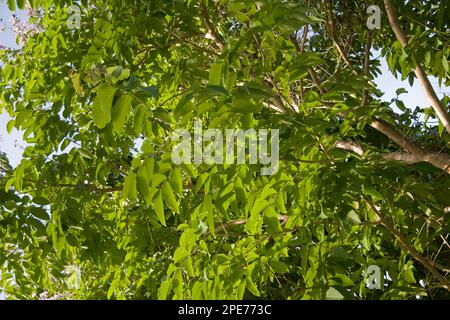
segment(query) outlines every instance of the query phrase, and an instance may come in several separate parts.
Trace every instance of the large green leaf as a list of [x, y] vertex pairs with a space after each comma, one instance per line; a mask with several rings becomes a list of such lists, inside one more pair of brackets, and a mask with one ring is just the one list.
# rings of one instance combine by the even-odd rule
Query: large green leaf
[[93, 107], [93, 119], [94, 123], [97, 127], [101, 129], [105, 127], [111, 120], [111, 114], [112, 104], [116, 90], [117, 89], [108, 84], [102, 84], [97, 91], [97, 95], [94, 100]]

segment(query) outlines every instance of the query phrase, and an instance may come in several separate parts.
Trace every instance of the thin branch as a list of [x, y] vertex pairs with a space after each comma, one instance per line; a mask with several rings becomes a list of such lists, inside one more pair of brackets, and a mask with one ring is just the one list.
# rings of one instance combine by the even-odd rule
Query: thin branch
[[335, 30], [334, 21], [333, 17], [334, 15], [332, 7], [334, 2], [330, 0], [328, 3], [328, 13], [327, 28], [326, 28], [330, 37], [340, 56], [355, 75], [357, 75], [357, 73], [354, 68], [352, 63], [349, 59], [343, 48], [337, 40], [335, 34]]
[[[371, 36], [370, 29], [366, 34], [366, 39], [364, 57], [364, 64], [363, 71], [366, 78], [370, 77], [369, 76], [369, 74], [370, 52], [372, 44]], [[369, 93], [368, 89], [365, 89], [363, 95], [362, 106], [366, 106], [368, 104], [369, 100]]]
[[224, 45], [223, 43], [218, 36], [218, 35], [214, 27], [211, 22], [209, 14], [204, 0], [202, 0], [201, 5], [202, 16], [208, 30], [207, 37], [214, 41], [217, 46], [220, 50], [224, 50]]
[[411, 153], [418, 155], [423, 155], [424, 153], [421, 147], [418, 146], [411, 141], [396, 130], [389, 124], [383, 120], [374, 117], [372, 122], [370, 124], [373, 128], [380, 132], [384, 134], [405, 150]]
[[[412, 156], [408, 156], [408, 161], [413, 159], [427, 162], [449, 174], [450, 172], [450, 159], [447, 154], [433, 153], [428, 153], [403, 135], [386, 122], [373, 116], [370, 126], [384, 134], [407, 152], [412, 154]], [[311, 68], [309, 71], [311, 78], [322, 95], [328, 92], [321, 85], [315, 71]], [[361, 154], [361, 150], [355, 149], [354, 146], [342, 144], [343, 148], [342, 149], [355, 152], [355, 150], [357, 154]], [[296, 39], [291, 38], [298, 51], [300, 49]], [[387, 155], [386, 160], [396, 156], [398, 157], [398, 155]], [[349, 59], [344, 58], [343, 56], [344, 61]], [[401, 156], [407, 155], [405, 153]]]
[[89, 191], [99, 193], [105, 193], [122, 191], [124, 187], [120, 186], [118, 187], [104, 188], [100, 188], [92, 184], [86, 183], [88, 184], [63, 184], [65, 183], [57, 184], [50, 184], [46, 182], [42, 181], [26, 180], [23, 181], [25, 182], [49, 187], [68, 188], [83, 188]]
[[[450, 133], [450, 117], [446, 110], [443, 107], [424, 70], [420, 63], [413, 56], [413, 59], [416, 65], [415, 72], [416, 76], [420, 81], [427, 97], [441, 122], [442, 122], [448, 133]], [[390, 24], [393, 31], [396, 37], [400, 43], [403, 47], [407, 46], [409, 40], [403, 31], [400, 24], [396, 13], [391, 0], [384, 0], [384, 2]]]
[[410, 164], [422, 161], [427, 162], [440, 169], [450, 174], [450, 157], [448, 154], [440, 153], [433, 153], [425, 152], [422, 148], [406, 138], [384, 121], [376, 118], [375, 117], [370, 125], [377, 130], [385, 135], [409, 153], [410, 154], [400, 153], [395, 153], [385, 156], [387, 160], [395, 160], [404, 161], [409, 164]]
[[353, 152], [359, 155], [359, 156], [363, 156], [364, 152], [364, 148], [359, 144], [355, 142], [349, 141], [336, 141], [334, 145], [334, 148], [341, 149]]
[[450, 291], [450, 283], [433, 265], [427, 258], [422, 256], [409, 242], [393, 225], [389, 223], [379, 210], [370, 199], [364, 197], [365, 202], [368, 204], [371, 209], [375, 214], [380, 223], [398, 240], [400, 244], [412, 257], [418, 261], [428, 270], [434, 275], [444, 289]]

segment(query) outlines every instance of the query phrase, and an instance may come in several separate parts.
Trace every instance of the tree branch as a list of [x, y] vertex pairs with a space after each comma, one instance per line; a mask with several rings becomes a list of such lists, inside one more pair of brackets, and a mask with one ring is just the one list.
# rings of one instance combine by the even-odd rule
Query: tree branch
[[107, 188], [100, 188], [96, 186], [93, 184], [88, 183], [84, 184], [63, 184], [65, 183], [57, 184], [48, 184], [47, 182], [41, 181], [28, 180], [24, 180], [24, 181], [29, 183], [36, 184], [49, 187], [64, 188], [83, 188], [89, 191], [99, 193], [118, 192], [123, 190], [122, 186]]
[[[368, 30], [366, 36], [366, 41], [364, 55], [364, 64], [363, 69], [365, 77], [369, 78], [369, 74], [370, 52], [372, 44], [371, 35], [371, 34], [370, 30]], [[368, 89], [365, 89], [363, 95], [362, 106], [366, 106], [369, 102], [369, 93]]]
[[426, 152], [420, 147], [402, 135], [383, 120], [375, 118], [370, 125], [377, 130], [385, 135], [409, 153], [410, 154], [402, 153], [395, 153], [384, 156], [386, 160], [396, 160], [403, 161], [408, 164], [424, 161], [429, 163], [438, 168], [450, 174], [450, 156], [443, 153], [432, 153]]
[[334, 1], [330, 0], [328, 2], [328, 17], [327, 24], [328, 28], [326, 28], [330, 37], [340, 56], [351, 70], [353, 74], [357, 75], [357, 73], [353, 66], [352, 62], [349, 60], [347, 55], [344, 50], [344, 49], [337, 40], [335, 35], [334, 18], [333, 20], [334, 15], [332, 7], [333, 6], [333, 2]]
[[[413, 60], [416, 65], [415, 72], [416, 76], [420, 81], [427, 97], [431, 104], [438, 117], [445, 127], [447, 132], [450, 133], [450, 117], [446, 110], [443, 107], [439, 99], [426, 74], [423, 68], [417, 60], [413, 56]], [[407, 46], [409, 40], [403, 31], [400, 24], [391, 0], [384, 0], [384, 2], [388, 17], [391, 27], [396, 37], [400, 43], [403, 47]]]
[[369, 198], [363, 197], [365, 201], [369, 206], [376, 216], [380, 223], [398, 240], [400, 244], [412, 257], [418, 261], [428, 270], [434, 275], [444, 289], [450, 291], [450, 283], [434, 266], [427, 258], [422, 256], [408, 241], [393, 225], [389, 223], [379, 210]]
[[214, 27], [211, 22], [209, 14], [204, 0], [202, 0], [201, 5], [202, 16], [208, 30], [206, 37], [214, 41], [217, 46], [220, 50], [224, 50], [224, 45], [223, 43], [218, 36], [218, 35]]
[[353, 152], [359, 155], [359, 156], [363, 156], [364, 152], [364, 150], [362, 146], [355, 142], [349, 141], [343, 141], [339, 140], [335, 142], [334, 147], [334, 148], [341, 149], [348, 151]]
[[[402, 159], [403, 158], [408, 160], [409, 165], [413, 159], [417, 162], [424, 161], [429, 163], [445, 172], [450, 173], [450, 159], [447, 154], [429, 153], [425, 152], [422, 148], [405, 137], [386, 122], [373, 116], [370, 126], [382, 133], [392, 140], [406, 151], [412, 154], [411, 156], [405, 156], [408, 154], [402, 154], [402, 156], [397, 155], [386, 155], [386, 160], [395, 160], [394, 158]], [[344, 142], [340, 141], [336, 147], [339, 147], [345, 150], [354, 152], [360, 155], [364, 153], [360, 147], [350, 142]], [[320, 84], [315, 71], [311, 68], [309, 71], [311, 77], [322, 95], [326, 93], [326, 91]], [[295, 39], [291, 39], [298, 49], [300, 47]], [[340, 53], [344, 54], [343, 59], [346, 61], [345, 53], [341, 50]], [[354, 68], [350, 63], [349, 67]], [[367, 73], [368, 75], [368, 68]]]
[[450, 158], [447, 154], [437, 153], [427, 153], [422, 155], [418, 155], [409, 153], [398, 152], [394, 152], [389, 154], [383, 155], [383, 160], [394, 161], [400, 161], [407, 164], [414, 164], [420, 162], [427, 162], [437, 167], [450, 174]]

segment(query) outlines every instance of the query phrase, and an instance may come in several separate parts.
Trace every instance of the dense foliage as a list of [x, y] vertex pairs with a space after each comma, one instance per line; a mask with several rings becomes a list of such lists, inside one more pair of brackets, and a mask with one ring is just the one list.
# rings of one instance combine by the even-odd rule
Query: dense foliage
[[[3, 155], [0, 164], [0, 284], [8, 298], [125, 299], [236, 299], [250, 298], [283, 299], [350, 299], [449, 298], [450, 205], [449, 134], [444, 117], [436, 117], [436, 108], [422, 109], [403, 105], [400, 87], [397, 98], [387, 104], [372, 81], [380, 72], [380, 61], [369, 53], [380, 49], [393, 73], [412, 82], [421, 78], [416, 66], [445, 85], [450, 84], [449, 2], [434, 0], [388, 1], [174, 0], [102, 0], [64, 1], [32, 0], [31, 22], [35, 29], [20, 30], [21, 49], [0, 49], [0, 109], [12, 116], [7, 128], [22, 130], [27, 145], [21, 163], [12, 169]], [[259, 164], [224, 165], [209, 164], [175, 165], [171, 160], [171, 132], [178, 128], [193, 129], [194, 120], [202, 120], [204, 128], [280, 129], [280, 160], [278, 173], [262, 177]], [[377, 264], [386, 276], [380, 291], [366, 288], [365, 269]], [[366, 25], [368, 5], [380, 5], [381, 27], [370, 31]], [[396, 20], [408, 41], [405, 46], [393, 30]], [[398, 19], [389, 20], [384, 6], [392, 4]], [[24, 8], [26, 1], [8, 0], [10, 8]], [[448, 112], [449, 98], [433, 102]], [[69, 10], [71, 4], [80, 7], [80, 27], [76, 26], [77, 11]], [[398, 115], [391, 110], [395, 104], [402, 112]]]

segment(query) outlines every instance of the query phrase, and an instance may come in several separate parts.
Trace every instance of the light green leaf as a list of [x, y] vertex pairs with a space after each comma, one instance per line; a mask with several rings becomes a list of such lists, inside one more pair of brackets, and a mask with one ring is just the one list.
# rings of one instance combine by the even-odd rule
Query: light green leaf
[[13, 129], [15, 124], [15, 120], [13, 119], [11, 120], [7, 123], [7, 130], [8, 134], [11, 134], [12, 130]]
[[168, 296], [168, 294], [171, 288], [172, 284], [172, 278], [170, 278], [164, 281], [163, 282], [158, 289], [158, 299], [161, 300], [166, 300]]
[[194, 248], [199, 237], [199, 235], [196, 229], [188, 228], [183, 233], [180, 238], [179, 242], [180, 246], [181, 247], [185, 248], [188, 252], [191, 252], [193, 248]]
[[169, 181], [172, 187], [177, 194], [181, 196], [183, 193], [183, 182], [181, 172], [179, 168], [177, 167], [172, 170]]
[[344, 297], [339, 291], [332, 287], [331, 287], [327, 290], [326, 295], [326, 299], [329, 300], [340, 300], [344, 299]]
[[115, 132], [120, 133], [123, 131], [123, 127], [126, 121], [126, 120], [130, 113], [132, 107], [131, 103], [133, 98], [131, 96], [127, 95], [122, 95], [112, 109], [112, 124]]
[[167, 205], [169, 207], [176, 213], [179, 213], [179, 208], [178, 203], [176, 200], [174, 193], [170, 185], [167, 181], [165, 182], [164, 182], [161, 188], [162, 193], [164, 201]]
[[220, 85], [221, 81], [222, 68], [222, 64], [221, 62], [217, 62], [217, 63], [212, 64], [209, 75], [209, 83], [212, 85]]
[[275, 272], [281, 274], [288, 273], [289, 271], [289, 267], [283, 262], [276, 260], [272, 260], [270, 263], [270, 265]]
[[276, 206], [280, 212], [284, 214], [287, 213], [286, 206], [285, 208], [284, 198], [282, 193], [280, 193], [276, 196], [275, 201]]
[[264, 214], [263, 219], [264, 224], [268, 225], [268, 229], [270, 234], [275, 235], [279, 235], [281, 231], [280, 221], [279, 220], [279, 216], [271, 206], [269, 206], [264, 210]]
[[125, 179], [124, 183], [123, 192], [123, 198], [127, 198], [131, 200], [131, 201], [135, 201], [137, 198], [136, 174], [134, 173], [130, 173]]
[[252, 294], [256, 296], [260, 296], [260, 293], [257, 287], [251, 278], [252, 277], [247, 277], [246, 280], [246, 289], [248, 289]]
[[8, 8], [12, 11], [14, 11], [16, 8], [15, 4], [15, 0], [8, 0]]
[[166, 223], [164, 209], [163, 203], [162, 194], [160, 190], [158, 190], [154, 197], [153, 202], [153, 206], [156, 212], [158, 218], [160, 222], [163, 226], [166, 226]]
[[152, 202], [152, 199], [150, 187], [150, 183], [146, 172], [145, 167], [141, 166], [138, 171], [137, 178], [137, 188], [139, 192], [149, 206]]
[[175, 251], [173, 257], [174, 263], [176, 263], [176, 264], [184, 262], [185, 259], [189, 256], [189, 252], [182, 247], [178, 247]]
[[116, 90], [117, 89], [107, 84], [103, 84], [98, 89], [96, 98], [94, 99], [93, 108], [93, 116], [94, 124], [100, 129], [104, 128], [111, 120], [111, 114], [112, 104]]
[[143, 125], [144, 118], [146, 113], [146, 109], [145, 105], [141, 104], [139, 105], [138, 105], [135, 111], [134, 125], [133, 129], [135, 134], [138, 135], [140, 135]]

